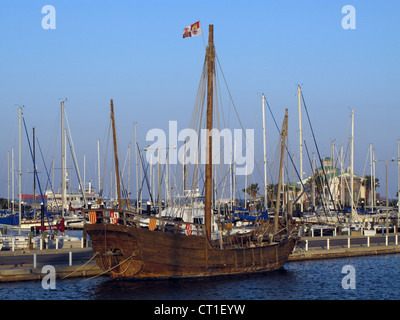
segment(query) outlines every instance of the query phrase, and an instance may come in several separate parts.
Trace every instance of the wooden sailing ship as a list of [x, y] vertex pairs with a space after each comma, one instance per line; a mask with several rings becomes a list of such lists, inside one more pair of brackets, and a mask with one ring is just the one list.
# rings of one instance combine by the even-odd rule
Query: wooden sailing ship
[[[207, 152], [208, 161], [206, 165], [204, 224], [153, 216], [149, 220], [149, 216], [133, 211], [123, 209], [120, 190], [113, 101], [111, 99], [111, 121], [113, 126], [115, 166], [117, 174], [118, 210], [105, 208], [85, 211], [91, 218], [91, 224], [86, 224], [85, 228], [91, 239], [96, 260], [99, 266], [113, 278], [164, 278], [187, 277], [202, 277], [271, 271], [282, 268], [298, 241], [298, 237], [290, 216], [279, 217], [280, 197], [277, 197], [274, 219], [260, 220], [252, 231], [242, 234], [212, 237], [212, 147], [212, 134], [208, 135]], [[209, 25], [209, 40], [206, 55], [208, 73], [207, 88], [207, 129], [211, 131], [213, 124], [213, 79], [215, 52], [213, 40], [213, 26]], [[280, 171], [283, 167], [283, 154], [285, 147], [285, 138], [287, 134], [287, 109], [281, 133], [281, 152]], [[281, 174], [279, 174], [278, 195], [282, 188]], [[147, 226], [143, 221], [148, 221]]]

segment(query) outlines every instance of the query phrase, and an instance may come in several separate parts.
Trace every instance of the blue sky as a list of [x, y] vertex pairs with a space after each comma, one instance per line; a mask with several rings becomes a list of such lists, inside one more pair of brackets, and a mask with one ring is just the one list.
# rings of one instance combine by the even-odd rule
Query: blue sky
[[[224, 0], [195, 2], [191, 1], [75, 1], [3, 0], [0, 4], [0, 36], [2, 44], [0, 54], [0, 107], [2, 112], [0, 148], [0, 196], [7, 196], [7, 152], [15, 146], [15, 162], [17, 166], [18, 134], [17, 105], [24, 105], [24, 116], [29, 130], [34, 126], [48, 165], [53, 155], [59, 163], [60, 98], [67, 98], [66, 108], [78, 159], [86, 155], [86, 180], [96, 180], [94, 167], [97, 157], [97, 138], [104, 146], [108, 131], [110, 98], [114, 99], [120, 147], [120, 158], [124, 159], [129, 142], [133, 142], [133, 123], [137, 122], [138, 141], [143, 148], [151, 143], [145, 141], [146, 132], [153, 128], [168, 129], [168, 120], [177, 120], [181, 128], [188, 126], [196, 95], [204, 58], [204, 44], [201, 36], [182, 39], [183, 28], [200, 20], [206, 41], [209, 24], [214, 24], [216, 50], [236, 106], [245, 128], [261, 129], [261, 93], [265, 94], [277, 120], [281, 124], [285, 108], [289, 109], [289, 136], [291, 152], [298, 158], [298, 129], [297, 84], [301, 85], [322, 156], [330, 156], [331, 139], [339, 148], [342, 143], [347, 147], [349, 135], [346, 131], [352, 107], [355, 109], [355, 172], [362, 176], [364, 169], [369, 175], [368, 148], [372, 142], [377, 159], [397, 158], [397, 141], [400, 137], [398, 126], [400, 93], [397, 87], [400, 73], [399, 1], [334, 1], [306, 0], [302, 1], [276, 0], [250, 1]], [[49, 4], [56, 8], [56, 30], [42, 29], [42, 7]], [[342, 8], [352, 4], [356, 10], [356, 30], [342, 29]], [[23, 160], [23, 193], [32, 193], [29, 154], [24, 143]], [[277, 136], [271, 117], [267, 114], [269, 158], [273, 158]], [[397, 185], [397, 165], [391, 163], [389, 183], [391, 196], [395, 196]], [[312, 146], [311, 134], [303, 110], [303, 129], [308, 146]], [[377, 175], [384, 186], [384, 165], [377, 164]], [[256, 137], [256, 149], [262, 150], [260, 137]], [[262, 154], [256, 151], [256, 159], [262, 159]], [[306, 164], [304, 172], [310, 173]]]

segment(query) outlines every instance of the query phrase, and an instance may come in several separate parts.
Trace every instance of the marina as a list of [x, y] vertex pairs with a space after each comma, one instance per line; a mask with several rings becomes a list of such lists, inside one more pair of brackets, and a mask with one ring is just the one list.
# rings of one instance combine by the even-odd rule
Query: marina
[[[3, 52], [5, 88], [0, 104], [4, 107], [0, 148], [0, 300], [243, 300], [247, 303], [174, 305], [168, 304], [148, 304], [149, 317], [164, 315], [195, 316], [231, 314], [259, 316], [249, 300], [398, 300], [398, 264], [400, 257], [400, 141], [397, 130], [398, 91], [396, 85], [398, 44], [391, 39], [399, 23], [388, 4], [372, 9], [371, 4], [343, 5], [313, 1], [289, 7], [266, 0], [248, 4], [217, 2], [212, 10], [209, 3], [189, 4], [183, 8], [177, 2], [152, 4], [117, 1], [115, 5], [84, 3], [78, 13], [71, 5], [27, 5], [19, 20], [4, 16], [9, 25], [4, 36], [9, 49]], [[391, 28], [369, 25], [364, 22], [382, 19], [382, 9]], [[6, 3], [3, 12], [18, 12], [17, 4]], [[41, 8], [42, 18], [36, 29], [30, 24]], [[148, 29], [157, 24], [158, 34]], [[83, 22], [78, 33], [75, 21]], [[78, 14], [90, 12], [84, 20]]]
[[[6, 250], [0, 251], [0, 282], [31, 281], [37, 281], [42, 279], [48, 274], [42, 272], [42, 267], [46, 265], [52, 265], [56, 266], [56, 273], [57, 279], [64, 280], [68, 278], [89, 278], [106, 277], [106, 273], [97, 265], [94, 259], [95, 253], [91, 247], [82, 248], [83, 242], [80, 240], [76, 241], [72, 241], [69, 245], [59, 249], [42, 249], [30, 250], [26, 249]], [[378, 235], [374, 237], [354, 235], [350, 237], [346, 236], [342, 236], [304, 237], [294, 251], [289, 257], [288, 261], [294, 263], [303, 261], [314, 260], [347, 259], [347, 258], [385, 255], [400, 254], [399, 234], [390, 234], [388, 235]]]
[[[250, 314], [261, 308], [258, 302], [265, 300], [398, 300], [399, 283], [387, 280], [398, 276], [396, 265], [399, 263], [400, 254], [389, 254], [359, 257], [288, 262], [283, 269], [271, 273], [248, 276], [223, 277], [201, 280], [196, 279], [152, 281], [150, 286], [148, 282], [140, 281], [114, 281], [105, 276], [95, 277], [73, 277], [69, 277], [63, 280], [56, 279], [56, 290], [43, 290], [40, 280], [17, 282], [1, 282], [0, 300], [140, 300], [143, 304], [143, 312], [153, 312], [155, 303], [147, 304], [142, 300], [155, 301], [163, 301], [170, 306], [173, 300], [177, 306], [178, 300], [186, 300], [180, 305], [188, 305], [190, 300], [198, 301], [203, 300], [209, 304], [219, 300], [242, 300], [242, 304], [246, 304]], [[344, 276], [341, 269], [346, 265], [353, 265], [356, 270], [356, 290], [344, 290], [341, 283]]]

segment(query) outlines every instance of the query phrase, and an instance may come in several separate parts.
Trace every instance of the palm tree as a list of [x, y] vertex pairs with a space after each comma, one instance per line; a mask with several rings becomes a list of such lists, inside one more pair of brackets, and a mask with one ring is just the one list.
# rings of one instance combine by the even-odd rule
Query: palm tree
[[247, 192], [253, 199], [254, 201], [259, 193], [259, 188], [258, 183], [254, 183], [256, 184], [252, 184], [246, 189], [242, 189], [243, 192]]
[[324, 185], [324, 179], [322, 174], [318, 172], [317, 172], [313, 174], [312, 178], [307, 181], [306, 186], [307, 189], [311, 189], [313, 182], [314, 182], [316, 187], [316, 191], [318, 194], [322, 193]]
[[[371, 189], [371, 183], [372, 179], [373, 179], [371, 175], [366, 175], [363, 180], [362, 185], [365, 186], [366, 190], [366, 201], [370, 203], [368, 204], [371, 204], [369, 200], [369, 197]], [[375, 178], [375, 190], [376, 192], [376, 188], [380, 186], [378, 178]]]

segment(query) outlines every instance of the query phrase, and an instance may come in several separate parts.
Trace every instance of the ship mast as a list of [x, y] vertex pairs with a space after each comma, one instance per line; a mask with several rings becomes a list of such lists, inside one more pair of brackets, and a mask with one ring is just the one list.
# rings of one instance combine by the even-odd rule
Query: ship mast
[[65, 172], [66, 168], [65, 155], [65, 143], [64, 122], [64, 101], [61, 101], [61, 169], [61, 189], [62, 207], [61, 205], [62, 216], [64, 219], [64, 209], [66, 205], [66, 176]]
[[111, 110], [111, 117], [113, 133], [114, 153], [115, 160], [116, 180], [117, 189], [118, 203], [118, 209], [121, 210], [121, 204], [122, 206], [121, 199], [120, 183], [119, 176], [119, 167], [117, 149], [116, 133], [115, 124], [114, 111], [113, 104], [113, 100], [112, 98], [110, 102]]
[[213, 85], [214, 67], [215, 53], [213, 31], [213, 25], [209, 25], [209, 40], [208, 45], [206, 51], [208, 66], [207, 98], [207, 133], [208, 131], [207, 148], [206, 174], [205, 183], [205, 223], [207, 239], [211, 241], [211, 231], [212, 189], [212, 179], [213, 181], [212, 172], [212, 137], [211, 132], [213, 124]]
[[278, 186], [276, 202], [274, 220], [274, 234], [277, 234], [278, 230], [278, 225], [280, 206], [280, 198], [282, 186], [283, 161], [284, 157], [285, 144], [285, 140], [287, 135], [288, 127], [288, 109], [285, 110], [285, 115], [282, 127], [281, 134], [281, 149], [280, 162], [279, 171]]

